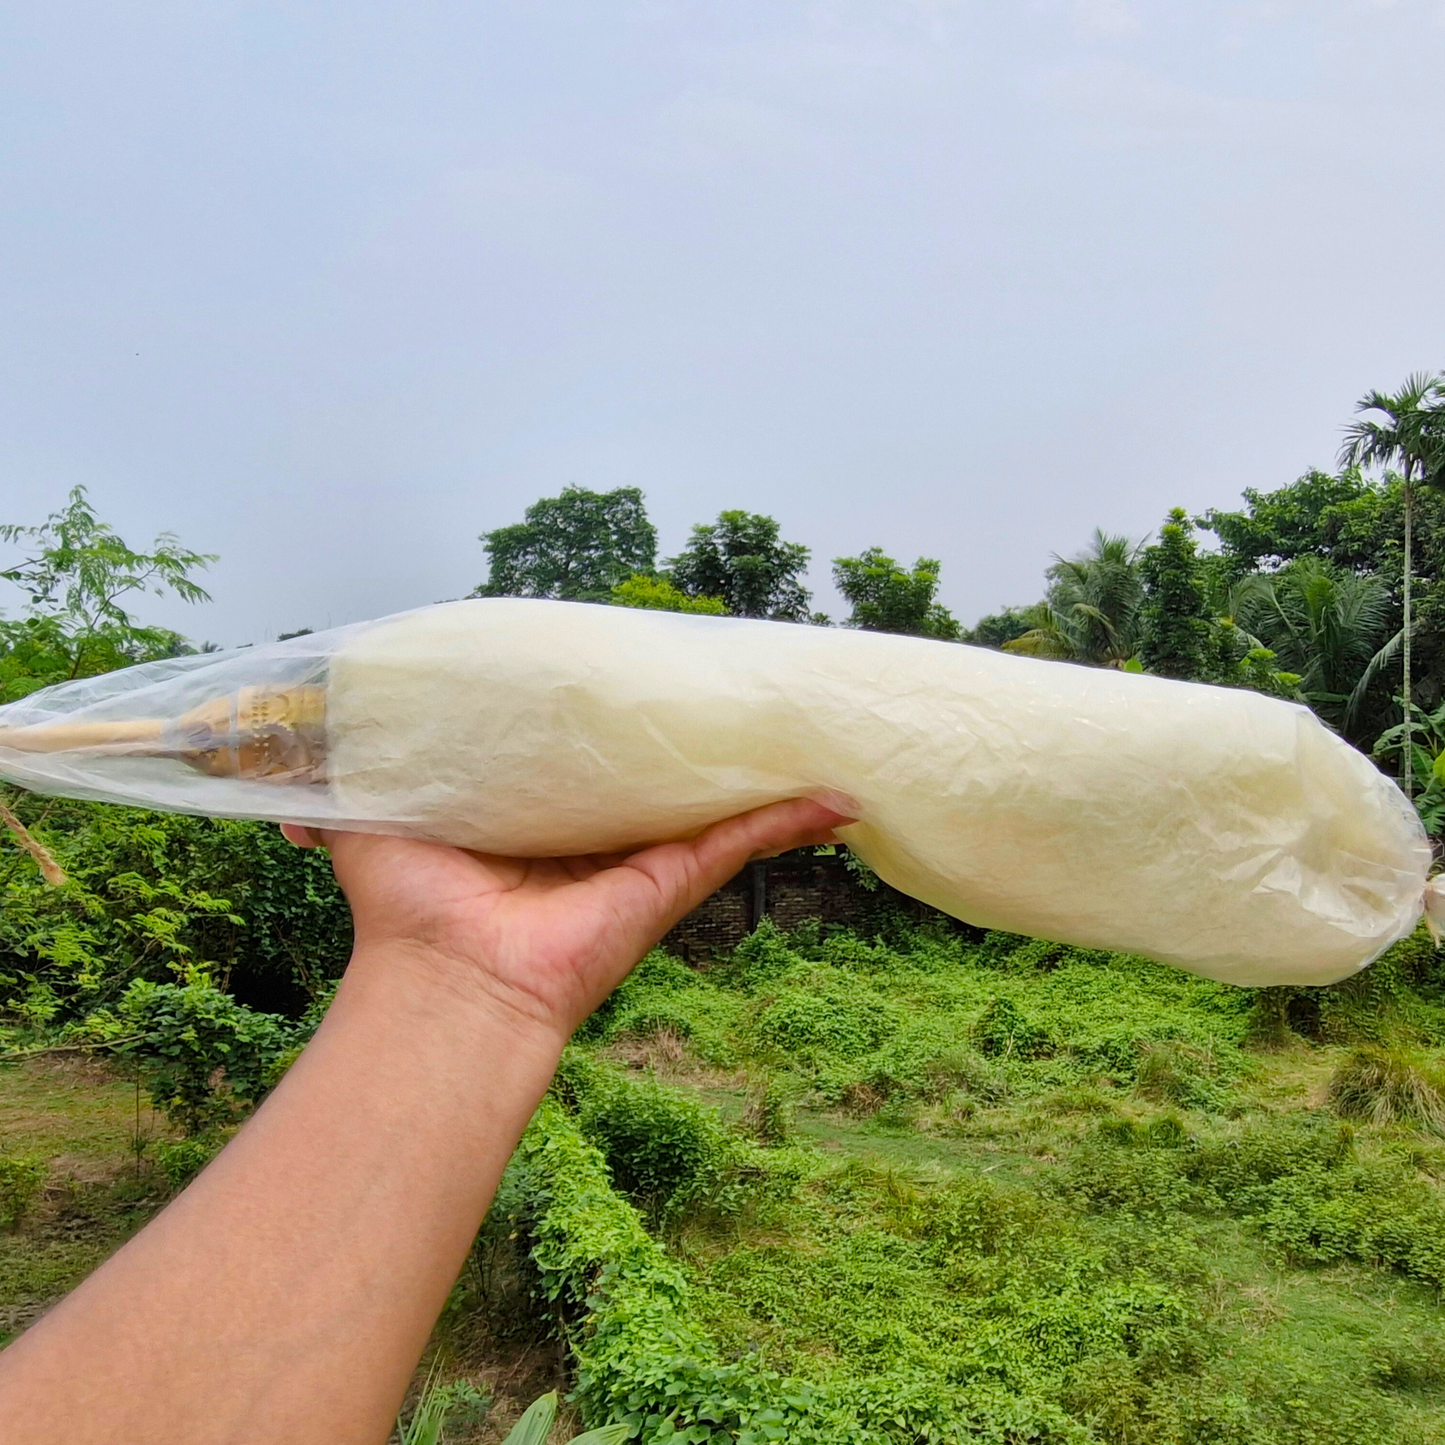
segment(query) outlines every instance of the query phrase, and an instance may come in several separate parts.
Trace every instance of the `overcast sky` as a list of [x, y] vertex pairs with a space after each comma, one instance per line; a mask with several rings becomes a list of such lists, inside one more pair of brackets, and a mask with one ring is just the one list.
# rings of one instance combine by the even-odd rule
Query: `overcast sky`
[[134, 546], [163, 528], [220, 557], [210, 606], [150, 605], [144, 616], [226, 645], [375, 615], [468, 592], [486, 572], [478, 535], [567, 484], [643, 487], [666, 555], [723, 507], [768, 511], [813, 552], [818, 602], [837, 613], [826, 562], [870, 545], [943, 559], [943, 599], [963, 618], [1036, 597], [1051, 553], [1078, 550], [1096, 525], [1143, 536], [1173, 504], [1200, 510], [1330, 463], [1356, 397], [1445, 362], [1445, 0], [1219, 3], [1214, 0], [818, 0], [500, 0], [258, 4], [48, 2], [9, 10], [0, 28], [0, 520], [39, 521], [78, 482]]

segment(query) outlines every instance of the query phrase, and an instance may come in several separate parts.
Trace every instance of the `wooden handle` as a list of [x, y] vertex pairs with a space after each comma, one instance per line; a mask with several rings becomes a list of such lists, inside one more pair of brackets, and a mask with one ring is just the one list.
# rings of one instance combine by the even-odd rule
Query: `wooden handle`
[[39, 753], [76, 752], [89, 755], [172, 757], [212, 776], [287, 782], [318, 782], [325, 774], [325, 688], [315, 684], [290, 688], [248, 687], [200, 705], [174, 720], [122, 719], [111, 722], [50, 723], [0, 729], [0, 748]]

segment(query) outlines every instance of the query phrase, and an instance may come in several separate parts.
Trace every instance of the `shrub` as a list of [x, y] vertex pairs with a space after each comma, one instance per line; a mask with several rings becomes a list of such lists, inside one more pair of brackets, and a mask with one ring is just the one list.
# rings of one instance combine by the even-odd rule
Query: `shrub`
[[1340, 1117], [1361, 1119], [1377, 1126], [1399, 1122], [1417, 1125], [1437, 1133], [1445, 1132], [1445, 1074], [1435, 1065], [1401, 1050], [1367, 1046], [1354, 1050], [1335, 1069], [1328, 1087], [1329, 1104]]
[[974, 1027], [973, 1035], [976, 1046], [984, 1055], [1002, 1059], [1031, 1059], [1040, 1057], [1052, 1051], [1052, 1044], [1047, 1029], [1024, 1014], [1012, 1000], [1004, 995], [992, 1000]]
[[184, 985], [152, 983], [137, 979], [121, 1000], [118, 1011], [141, 1035], [123, 1050], [136, 1060], [156, 1106], [190, 1135], [228, 1124], [260, 1100], [270, 1084], [275, 1063], [293, 1041], [294, 1029], [278, 1016], [252, 1011], [203, 980]]
[[887, 1005], [870, 991], [827, 984], [820, 988], [793, 988], [783, 990], [758, 1018], [754, 1031], [758, 1041], [776, 1046], [794, 1059], [807, 1064], [815, 1063], [822, 1057], [856, 1058], [877, 1047], [893, 1023]]
[[926, 1091], [933, 1097], [944, 1097], [960, 1091], [983, 1105], [993, 1105], [1007, 1098], [1010, 1092], [1009, 1081], [998, 1066], [972, 1048], [961, 1046], [949, 1050], [938, 1056], [926, 1067]]
[[0, 1158], [0, 1229], [15, 1229], [32, 1207], [48, 1176], [48, 1165], [44, 1160], [30, 1156], [17, 1155]]
[[593, 1092], [583, 1103], [579, 1121], [585, 1135], [601, 1149], [615, 1186], [660, 1221], [675, 1217], [683, 1208], [715, 1192], [723, 1182], [734, 1153], [732, 1142], [714, 1112], [690, 1097], [646, 1079], [635, 1081], [618, 1079]]
[[14, 806], [69, 875], [66, 887], [48, 888], [27, 854], [0, 849], [0, 885], [7, 902], [0, 924], [0, 1000], [12, 1007], [40, 1007], [61, 1022], [114, 1002], [135, 977], [158, 983], [201, 970], [249, 1002], [296, 1011], [346, 964], [351, 942], [351, 917], [324, 854], [295, 849], [270, 824], [205, 819], [78, 802], [20, 798]]
[[748, 992], [779, 978], [799, 966], [803, 959], [790, 948], [788, 938], [769, 918], [764, 917], [752, 933], [734, 949], [720, 974], [733, 986]]

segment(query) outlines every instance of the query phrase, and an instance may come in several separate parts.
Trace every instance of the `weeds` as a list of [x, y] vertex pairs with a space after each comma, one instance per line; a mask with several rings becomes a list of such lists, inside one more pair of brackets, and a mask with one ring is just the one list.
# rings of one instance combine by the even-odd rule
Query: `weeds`
[[1445, 1069], [1406, 1050], [1368, 1046], [1353, 1050], [1337, 1067], [1329, 1083], [1328, 1097], [1331, 1108], [1342, 1117], [1362, 1120], [1377, 1126], [1402, 1123], [1418, 1126], [1437, 1134], [1445, 1134]]

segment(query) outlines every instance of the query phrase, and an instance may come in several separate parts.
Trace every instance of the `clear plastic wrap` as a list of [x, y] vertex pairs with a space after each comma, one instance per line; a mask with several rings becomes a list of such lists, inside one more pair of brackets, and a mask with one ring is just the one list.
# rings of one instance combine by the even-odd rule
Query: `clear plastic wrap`
[[0, 774], [35, 791], [181, 811], [405, 834], [518, 857], [613, 851], [692, 834], [715, 820], [774, 800], [836, 789], [859, 801], [860, 820], [842, 832], [849, 846], [890, 884], [967, 922], [1081, 945], [1142, 954], [1241, 985], [1328, 983], [1357, 971], [1413, 928], [1421, 914], [1432, 852], [1413, 810], [1395, 785], [1303, 708], [1257, 694], [1002, 655], [982, 649], [872, 633], [553, 602], [495, 599], [446, 604], [280, 643], [149, 664], [48, 689], [0, 710]]

